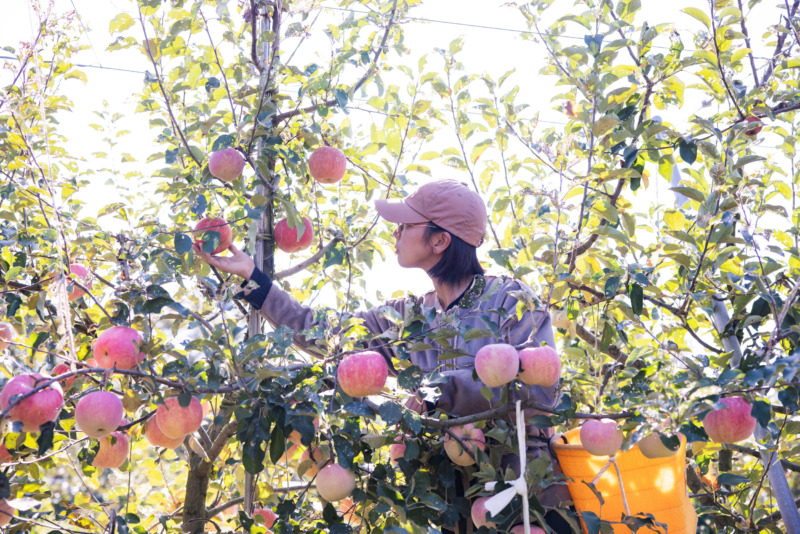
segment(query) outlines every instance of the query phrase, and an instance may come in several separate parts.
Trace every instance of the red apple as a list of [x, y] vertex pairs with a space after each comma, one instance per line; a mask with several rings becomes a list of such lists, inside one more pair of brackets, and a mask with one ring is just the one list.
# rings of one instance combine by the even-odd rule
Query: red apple
[[280, 250], [290, 253], [299, 251], [307, 248], [312, 244], [313, 238], [313, 226], [307, 217], [301, 217], [305, 226], [301, 237], [298, 240], [298, 227], [291, 228], [288, 223], [288, 219], [284, 218], [275, 226], [274, 233], [275, 242]]
[[181, 406], [177, 397], [172, 397], [165, 400], [165, 404], [158, 406], [156, 414], [156, 420], [159, 428], [166, 437], [174, 439], [181, 438], [198, 430], [202, 424], [203, 412], [200, 401], [196, 398], [192, 396], [189, 406], [185, 408]]
[[[296, 445], [301, 445], [301, 434], [296, 430], [292, 430], [288, 438], [288, 441]], [[319, 418], [315, 417], [313, 420], [313, 424], [315, 428], [315, 431], [318, 431], [320, 423]]]
[[163, 434], [157, 424], [156, 416], [154, 415], [149, 418], [145, 424], [144, 431], [145, 437], [150, 444], [154, 446], [174, 449], [180, 446], [184, 442], [184, 437], [174, 438], [170, 438]]
[[[469, 423], [464, 425], [451, 428], [450, 430], [463, 441], [473, 454], [476, 446], [481, 450], [485, 450], [485, 440], [483, 432], [479, 429], [475, 428], [473, 424]], [[475, 459], [463, 449], [460, 443], [447, 434], [444, 439], [444, 445], [445, 451], [451, 460], [458, 465], [465, 466], [474, 465]]]
[[316, 485], [319, 495], [325, 500], [329, 502], [336, 502], [350, 496], [356, 485], [356, 480], [353, 473], [338, 464], [334, 463], [327, 466], [321, 469], [316, 478]]
[[[72, 371], [70, 366], [64, 363], [59, 363], [52, 369], [51, 374], [54, 376], [58, 376], [62, 374], [68, 373]], [[78, 376], [73, 376], [59, 381], [63, 389], [69, 389], [74, 383], [77, 377]]]
[[520, 362], [519, 356], [517, 351], [513, 346], [506, 344], [490, 344], [484, 346], [479, 349], [475, 357], [475, 369], [480, 380], [488, 387], [496, 387], [504, 385], [512, 381], [518, 374]]
[[310, 174], [317, 182], [325, 184], [335, 183], [341, 180], [345, 173], [347, 161], [344, 154], [338, 148], [327, 146], [321, 146], [312, 153], [308, 160], [308, 165]]
[[15, 511], [4, 499], [0, 503], [0, 526], [6, 526], [10, 522]]
[[117, 429], [122, 421], [123, 413], [123, 403], [116, 394], [106, 391], [96, 391], [86, 395], [79, 400], [75, 409], [75, 415], [76, 427], [93, 438], [100, 438], [108, 435]]
[[144, 360], [145, 356], [139, 349], [143, 342], [140, 332], [132, 328], [123, 326], [114, 326], [101, 333], [95, 341], [93, 347], [93, 354], [98, 366], [103, 368], [132, 369]]
[[225, 182], [230, 182], [241, 176], [245, 164], [245, 160], [242, 154], [233, 148], [230, 147], [223, 150], [213, 152], [209, 158], [208, 168], [210, 173], [215, 177]]
[[0, 351], [5, 350], [11, 343], [17, 334], [15, 329], [12, 324], [6, 321], [2, 321], [0, 324]]
[[10, 453], [4, 443], [0, 445], [0, 464], [6, 463], [12, 459], [12, 457]]
[[[71, 264], [70, 267], [71, 278], [78, 279], [81, 284], [89, 289], [92, 287], [92, 280], [90, 277], [90, 270], [81, 264]], [[84, 295], [85, 291], [76, 285], [73, 284], [73, 290], [68, 292], [68, 300], [72, 301], [77, 299]]]
[[[389, 453], [391, 463], [397, 464], [399, 459], [403, 458], [407, 446], [403, 443], [396, 443], [391, 445]], [[402, 437], [398, 437], [397, 441], [401, 441]]]
[[[18, 403], [8, 411], [8, 417], [13, 421], [22, 421], [24, 432], [37, 432], [42, 424], [55, 420], [59, 414], [63, 405], [63, 392], [59, 383], [55, 382]], [[24, 374], [15, 376], [5, 385], [0, 393], [0, 410], [6, 411], [15, 396], [27, 394], [42, 382], [51, 378], [40, 374]]]
[[347, 497], [340, 501], [340, 512], [343, 516], [344, 522], [352, 526], [356, 526], [360, 525], [362, 521], [360, 516], [357, 513], [357, 506], [352, 497]]
[[351, 397], [362, 397], [379, 394], [383, 388], [388, 376], [388, 366], [383, 356], [377, 352], [365, 351], [348, 356], [339, 364], [337, 372], [337, 379], [341, 389]]
[[520, 380], [526, 384], [551, 387], [558, 383], [560, 377], [561, 365], [560, 359], [556, 351], [552, 348], [548, 346], [542, 346], [522, 349], [519, 354], [522, 370], [519, 374]]
[[490, 497], [481, 497], [474, 502], [471, 509], [471, 517], [475, 526], [479, 528], [485, 526], [489, 528], [496, 528], [497, 526], [495, 522], [488, 520], [489, 513], [485, 506], [485, 503]]
[[253, 510], [252, 516], [255, 521], [256, 516], [262, 516], [264, 526], [268, 529], [272, 527], [275, 522], [277, 518], [277, 514], [271, 509], [267, 508], [258, 508]]
[[747, 124], [754, 123], [758, 123], [760, 124], [752, 128], [745, 130], [745, 134], [749, 136], [755, 136], [762, 131], [763, 125], [761, 124], [761, 119], [755, 116], [749, 116], [744, 119]]
[[[220, 240], [218, 246], [213, 250], [211, 254], [219, 254], [228, 248], [232, 242], [232, 230], [226, 221], [221, 218], [204, 218], [197, 223], [194, 230], [195, 234], [201, 236], [207, 231], [217, 231], [220, 235]], [[197, 238], [194, 240], [198, 246], [202, 248], [204, 240]]]
[[[510, 530], [511, 534], [525, 534], [524, 525], [516, 525]], [[530, 530], [530, 534], [546, 534], [546, 531], [537, 526], [531, 525]]]
[[641, 453], [646, 457], [652, 459], [671, 457], [677, 453], [677, 450], [672, 450], [665, 446], [661, 440], [659, 432], [653, 432], [638, 442], [638, 446]]
[[757, 421], [751, 414], [751, 404], [742, 397], [727, 397], [720, 400], [727, 408], [714, 410], [707, 414], [703, 422], [704, 429], [711, 440], [718, 443], [735, 443], [749, 438], [754, 431]]
[[[316, 447], [313, 451], [313, 463], [309, 464], [306, 463], [312, 461], [312, 454], [309, 449], [306, 449], [301, 456], [298, 468], [298, 475], [310, 479], [317, 475], [319, 471], [330, 459], [330, 454], [320, 447]], [[304, 463], [309, 466], [303, 471]]]
[[595, 456], [607, 456], [614, 455], [620, 448], [624, 439], [624, 434], [618, 427], [617, 422], [611, 419], [600, 419], [598, 420], [588, 420], [581, 426], [580, 433], [580, 441], [586, 451]]
[[128, 435], [124, 432], [114, 432], [109, 435], [99, 438], [99, 450], [92, 462], [93, 467], [110, 468], [118, 468], [124, 463], [128, 455], [130, 442]]

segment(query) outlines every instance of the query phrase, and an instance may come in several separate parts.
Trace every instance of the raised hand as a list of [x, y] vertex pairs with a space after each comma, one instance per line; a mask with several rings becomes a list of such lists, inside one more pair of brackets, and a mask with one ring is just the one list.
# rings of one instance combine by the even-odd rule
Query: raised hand
[[255, 268], [255, 263], [248, 255], [240, 250], [232, 244], [226, 249], [232, 254], [228, 256], [221, 256], [204, 253], [198, 245], [194, 243], [193, 248], [194, 253], [210, 265], [222, 271], [240, 276], [245, 279], [249, 280]]

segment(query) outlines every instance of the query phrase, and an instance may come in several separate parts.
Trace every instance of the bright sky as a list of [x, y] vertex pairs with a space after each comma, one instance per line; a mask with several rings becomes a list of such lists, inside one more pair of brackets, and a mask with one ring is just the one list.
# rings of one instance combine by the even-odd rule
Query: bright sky
[[[555, 109], [560, 105], [549, 100], [559, 90], [547, 79], [538, 80], [538, 71], [544, 64], [546, 54], [542, 45], [522, 38], [519, 32], [525, 30], [524, 20], [506, 0], [428, 0], [411, 12], [413, 20], [404, 25], [406, 46], [413, 49], [409, 57], [415, 58], [436, 48], [446, 48], [453, 39], [462, 36], [465, 44], [460, 58], [469, 72], [489, 74], [496, 79], [510, 69], [517, 68], [518, 83], [531, 94], [521, 97], [541, 112], [540, 121], [564, 123], [563, 115]], [[81, 69], [89, 76], [87, 85], [75, 80], [67, 81], [64, 89], [73, 102], [72, 121], [62, 121], [61, 133], [68, 135], [70, 152], [76, 157], [92, 161], [92, 153], [98, 150], [109, 150], [100, 143], [103, 134], [88, 127], [89, 122], [101, 122], [93, 112], [101, 110], [103, 101], [107, 101], [110, 110], [122, 113], [123, 117], [112, 126], [134, 132], [113, 157], [118, 161], [122, 151], [132, 154], [140, 162], [157, 149], [146, 116], [134, 114], [132, 109], [138, 101], [136, 93], [142, 89], [143, 72], [150, 66], [139, 51], [108, 52], [106, 48], [113, 39], [108, 32], [108, 22], [120, 12], [127, 11], [135, 16], [135, 4], [126, 0], [55, 0], [56, 12], [77, 10], [83, 28], [82, 43], [88, 46], [74, 61], [78, 64], [126, 69], [134, 72], [87, 67]], [[706, 0], [642, 0], [642, 15], [650, 24], [677, 23], [680, 28], [699, 29], [702, 24], [680, 10], [691, 5], [708, 11]], [[5, 16], [0, 19], [0, 46], [18, 46], [19, 41], [31, 41], [34, 30], [34, 19], [29, 10], [29, 0], [5, 0]], [[417, 293], [430, 289], [430, 281], [423, 272], [398, 269], [391, 260], [382, 278], [402, 281], [396, 286]], [[776, 2], [766, 2], [749, 13], [746, 20], [755, 44], [767, 28], [778, 20], [778, 8], [771, 5]], [[680, 112], [670, 112], [669, 121], [678, 124], [699, 110], [699, 102], [689, 102]], [[567, 34], [581, 43], [585, 30], [576, 24], [570, 24]], [[757, 66], [762, 67], [771, 50], [756, 47], [756, 55], [761, 57]], [[567, 0], [559, 0], [555, 3], [565, 11], [576, 10]], [[92, 191], [91, 195], [97, 199], [113, 192], [110, 187], [104, 191]], [[9, 71], [0, 72], [0, 87], [10, 80]], [[690, 37], [683, 39], [686, 49], [695, 48]], [[748, 68], [740, 77], [751, 84]], [[230, 2], [230, 10], [235, 11], [235, 2]], [[334, 10], [330, 16], [343, 16]]]

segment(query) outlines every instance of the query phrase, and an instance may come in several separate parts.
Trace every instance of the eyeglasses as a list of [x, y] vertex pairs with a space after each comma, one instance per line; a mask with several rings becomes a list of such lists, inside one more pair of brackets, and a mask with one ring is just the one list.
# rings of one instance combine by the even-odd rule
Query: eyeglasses
[[395, 232], [396, 232], [398, 236], [402, 235], [402, 234], [406, 229], [418, 226], [428, 225], [430, 223], [426, 221], [427, 222], [415, 223], [399, 223], [396, 228]]

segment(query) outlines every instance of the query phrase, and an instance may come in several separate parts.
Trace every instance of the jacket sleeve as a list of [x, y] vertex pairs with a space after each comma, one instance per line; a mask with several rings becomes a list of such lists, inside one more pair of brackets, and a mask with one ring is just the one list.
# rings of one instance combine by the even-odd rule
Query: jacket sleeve
[[[318, 316], [314, 309], [298, 302], [274, 283], [265, 298], [259, 312], [274, 326], [283, 325], [292, 329], [295, 333], [294, 339], [296, 344], [308, 352], [317, 357], [321, 356], [320, 348], [317, 340], [310, 340], [298, 333], [317, 327], [330, 328], [324, 317]], [[402, 317], [405, 312], [405, 299], [398, 299], [381, 306], [356, 313], [355, 317], [362, 320], [362, 324], [373, 336], [368, 344], [370, 348], [379, 352], [386, 358], [391, 367], [391, 360], [394, 356], [393, 352], [381, 338], [382, 334], [392, 329], [395, 325], [386, 318], [383, 308], [387, 307], [396, 310]], [[338, 326], [333, 332], [339, 333]]]

